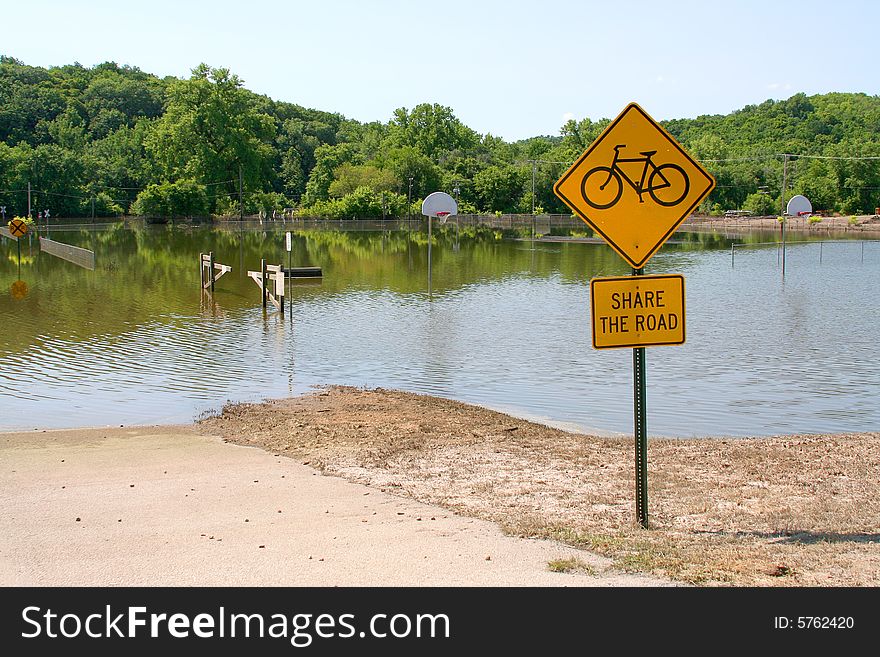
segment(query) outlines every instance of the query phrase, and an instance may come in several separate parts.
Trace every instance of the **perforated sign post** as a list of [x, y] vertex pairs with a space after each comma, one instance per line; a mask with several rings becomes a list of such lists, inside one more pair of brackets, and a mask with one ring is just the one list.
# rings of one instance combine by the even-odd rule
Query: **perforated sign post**
[[555, 194], [613, 248], [632, 268], [632, 277], [591, 280], [591, 302], [594, 348], [633, 347], [634, 415], [636, 488], [636, 510], [639, 523], [648, 528], [647, 487], [646, 370], [645, 347], [684, 343], [684, 281], [682, 276], [644, 277], [644, 266], [715, 186], [715, 180], [673, 138], [636, 103], [630, 103], [561, 177], [554, 186]]

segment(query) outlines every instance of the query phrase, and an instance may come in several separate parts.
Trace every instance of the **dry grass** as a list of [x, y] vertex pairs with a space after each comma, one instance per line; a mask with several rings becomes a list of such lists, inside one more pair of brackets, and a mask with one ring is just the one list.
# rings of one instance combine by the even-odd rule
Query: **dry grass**
[[596, 569], [578, 558], [572, 557], [570, 558], [551, 560], [548, 564], [548, 569], [552, 572], [564, 573], [581, 572], [590, 575], [597, 575]]
[[650, 439], [649, 444], [649, 531], [634, 525], [633, 441], [570, 433], [457, 402], [395, 391], [332, 387], [310, 396], [260, 404], [228, 405], [217, 417], [202, 420], [203, 428], [237, 443], [255, 445], [296, 458], [320, 470], [498, 523], [507, 531], [520, 536], [547, 537], [609, 556], [620, 570], [649, 572], [700, 585], [769, 586], [877, 586], [880, 582], [880, 502], [876, 497], [880, 468], [880, 433], [738, 439]]

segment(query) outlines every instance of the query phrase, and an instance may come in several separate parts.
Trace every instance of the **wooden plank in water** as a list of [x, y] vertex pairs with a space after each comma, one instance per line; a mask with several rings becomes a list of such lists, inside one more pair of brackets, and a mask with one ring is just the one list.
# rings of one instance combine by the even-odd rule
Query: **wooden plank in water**
[[42, 237], [39, 237], [41, 251], [60, 258], [87, 269], [91, 270], [95, 270], [95, 254], [93, 251], [59, 242]]
[[[266, 301], [269, 301], [283, 312], [284, 284], [284, 279], [282, 275], [282, 267], [279, 265], [263, 265], [266, 270], [256, 271], [247, 271], [248, 275], [260, 288], [264, 296], [264, 307], [266, 307]], [[275, 280], [275, 293], [273, 294], [271, 290], [271, 282]]]
[[263, 280], [261, 271], [248, 271], [247, 273], [249, 277], [253, 279], [255, 283], [259, 286], [262, 291], [263, 289]]
[[289, 278], [322, 278], [322, 267], [293, 267], [284, 269], [285, 275]]

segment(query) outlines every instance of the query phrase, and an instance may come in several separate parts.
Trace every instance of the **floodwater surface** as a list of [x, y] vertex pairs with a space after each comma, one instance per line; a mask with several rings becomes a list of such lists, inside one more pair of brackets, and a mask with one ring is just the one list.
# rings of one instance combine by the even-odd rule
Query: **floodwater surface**
[[[0, 244], [0, 430], [191, 421], [232, 401], [255, 401], [297, 394], [321, 384], [389, 387], [454, 398], [585, 431], [632, 433], [632, 349], [595, 351], [592, 347], [589, 311], [589, 280], [594, 277], [628, 275], [631, 270], [604, 244], [513, 241], [492, 230], [434, 228], [429, 277], [426, 230], [346, 230], [342, 228], [304, 229], [287, 226], [122, 226], [52, 229], [51, 239], [96, 251], [96, 270], [90, 271], [40, 251], [36, 240], [22, 241], [21, 287], [15, 243]], [[783, 281], [777, 247], [738, 248], [732, 259], [729, 239], [717, 234], [680, 234], [647, 264], [646, 274], [683, 273], [686, 283], [686, 344], [647, 349], [648, 433], [655, 436], [768, 435], [781, 433], [863, 431], [880, 428], [877, 291], [880, 274], [880, 242], [789, 244]], [[259, 290], [246, 271], [258, 269], [261, 257], [274, 264], [323, 267], [323, 279], [290, 284], [285, 315], [261, 307]], [[198, 253], [210, 251], [233, 271], [219, 279], [213, 296], [200, 292]], [[291, 254], [285, 251], [285, 230], [293, 230]]]

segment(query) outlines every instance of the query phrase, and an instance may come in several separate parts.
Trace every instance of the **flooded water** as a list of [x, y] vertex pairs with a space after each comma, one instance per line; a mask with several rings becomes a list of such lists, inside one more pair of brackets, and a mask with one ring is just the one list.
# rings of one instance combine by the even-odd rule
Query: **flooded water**
[[[605, 245], [582, 243], [533, 243], [501, 239], [494, 231], [460, 231], [449, 225], [435, 231], [429, 285], [426, 231], [294, 230], [290, 264], [323, 267], [323, 280], [293, 283], [287, 298], [289, 314], [262, 310], [258, 288], [245, 272], [258, 269], [260, 258], [287, 265], [283, 227], [85, 227], [51, 231], [52, 239], [96, 251], [96, 270], [83, 269], [23, 242], [21, 277], [29, 289], [22, 299], [14, 242], [0, 244], [0, 430], [190, 421], [231, 401], [251, 401], [300, 393], [319, 383], [391, 387], [449, 397], [587, 431], [632, 433], [632, 350], [593, 350], [588, 312], [590, 277], [630, 274], [622, 260]], [[877, 290], [880, 279], [880, 243], [789, 244], [783, 282], [776, 247], [737, 248], [734, 260], [726, 237], [705, 233], [680, 235], [649, 262], [646, 274], [681, 273], [686, 279], [687, 343], [647, 349], [648, 431], [652, 436], [751, 435], [875, 430], [880, 427]], [[200, 293], [198, 254], [209, 251], [234, 270], [219, 280], [213, 298]]]

